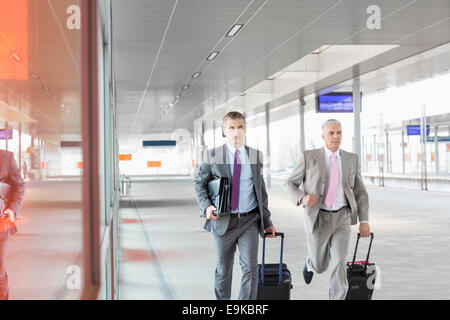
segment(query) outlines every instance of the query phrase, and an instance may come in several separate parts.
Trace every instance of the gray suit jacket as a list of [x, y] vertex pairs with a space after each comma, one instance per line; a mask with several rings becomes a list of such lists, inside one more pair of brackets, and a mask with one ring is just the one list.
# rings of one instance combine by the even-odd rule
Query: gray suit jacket
[[[12, 152], [9, 152], [4, 150], [0, 150], [0, 202], [2, 202], [0, 206], [2, 210], [9, 208], [13, 210], [16, 214], [16, 217], [21, 217], [20, 210], [22, 206], [25, 190], [25, 186]], [[0, 237], [2, 240], [5, 236], [14, 234], [17, 230], [13, 222], [8, 230], [8, 232], [1, 232]]]
[[[195, 193], [200, 209], [202, 217], [206, 217], [205, 210], [208, 206], [212, 205], [211, 201], [208, 196], [207, 183], [214, 177], [228, 177], [231, 184], [232, 179], [230, 165], [228, 162], [226, 143], [222, 146], [207, 150], [203, 155], [203, 161], [194, 180], [194, 185]], [[270, 219], [270, 212], [268, 208], [268, 198], [262, 173], [263, 163], [263, 156], [261, 151], [245, 146], [249, 156], [255, 192], [258, 204], [261, 221], [259, 225], [261, 235], [265, 232], [263, 230], [273, 225]], [[216, 220], [206, 220], [204, 229], [219, 236], [224, 235], [229, 225], [230, 217], [229, 213], [221, 216]]]
[[[299, 207], [299, 200], [306, 194], [316, 194], [319, 198], [318, 202], [312, 207], [305, 207], [305, 228], [308, 233], [312, 233], [313, 228], [320, 208], [323, 204], [325, 200], [325, 196], [324, 192], [328, 183], [328, 172], [325, 157], [325, 152], [324, 148], [304, 151], [306, 152], [301, 153], [299, 163], [285, 183], [292, 201]], [[357, 155], [341, 150], [342, 172], [342, 180], [344, 193], [348, 201], [351, 208], [351, 225], [357, 224], [357, 218], [361, 221], [369, 221], [368, 210], [369, 206], [368, 199], [368, 195], [361, 176]]]

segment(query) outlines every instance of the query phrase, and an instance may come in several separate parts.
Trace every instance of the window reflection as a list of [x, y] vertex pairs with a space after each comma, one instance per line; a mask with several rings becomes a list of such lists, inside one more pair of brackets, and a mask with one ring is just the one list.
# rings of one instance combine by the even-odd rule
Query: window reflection
[[81, 295], [80, 284], [82, 280], [82, 224], [81, 191], [82, 162], [80, 104], [80, 52], [79, 1], [53, 0], [44, 1], [26, 0], [0, 1], [0, 191], [1, 195], [0, 208], [3, 216], [0, 221], [0, 299], [66, 299], [77, 298]]

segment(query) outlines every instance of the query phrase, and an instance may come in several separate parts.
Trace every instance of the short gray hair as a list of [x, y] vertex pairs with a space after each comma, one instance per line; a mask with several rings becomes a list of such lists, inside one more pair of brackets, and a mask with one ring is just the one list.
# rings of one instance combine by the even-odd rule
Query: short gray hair
[[224, 128], [226, 127], [226, 123], [228, 119], [234, 119], [232, 120], [241, 119], [244, 121], [244, 126], [246, 126], [246, 119], [244, 115], [239, 112], [235, 111], [234, 111], [227, 113], [224, 117], [222, 121], [222, 127]]
[[322, 124], [322, 131], [325, 132], [325, 128], [329, 125], [336, 124], [340, 125], [342, 129], [342, 124], [336, 119], [330, 119], [326, 121]]

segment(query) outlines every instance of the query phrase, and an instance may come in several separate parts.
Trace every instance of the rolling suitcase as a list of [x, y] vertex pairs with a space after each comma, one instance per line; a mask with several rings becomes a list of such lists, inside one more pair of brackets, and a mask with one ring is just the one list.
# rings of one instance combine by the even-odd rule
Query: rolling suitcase
[[347, 262], [346, 267], [347, 267], [348, 289], [346, 297], [346, 300], [371, 300], [375, 284], [376, 274], [376, 269], [375, 264], [369, 262], [369, 257], [373, 239], [374, 235], [372, 232], [368, 251], [366, 261], [355, 261], [360, 237], [360, 233], [358, 233], [356, 245], [353, 260], [352, 262]]
[[282, 262], [283, 255], [284, 233], [276, 233], [276, 236], [281, 236], [281, 243], [280, 264], [265, 264], [265, 242], [267, 234], [264, 234], [263, 243], [262, 264], [259, 264], [259, 279], [257, 300], [290, 300], [290, 292], [292, 288], [292, 281], [291, 274], [286, 264]]

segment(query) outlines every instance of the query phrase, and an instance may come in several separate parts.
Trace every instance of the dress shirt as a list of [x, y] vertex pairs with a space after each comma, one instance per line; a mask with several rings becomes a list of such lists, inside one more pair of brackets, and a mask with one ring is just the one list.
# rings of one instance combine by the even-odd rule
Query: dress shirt
[[[239, 149], [239, 157], [241, 165], [240, 185], [239, 190], [239, 207], [235, 210], [231, 210], [231, 213], [242, 213], [249, 212], [256, 208], [258, 205], [256, 197], [254, 190], [254, 185], [250, 162], [248, 154], [244, 144]], [[226, 143], [228, 152], [227, 151], [228, 163], [230, 164], [231, 174], [233, 177], [234, 167], [234, 160], [236, 148], [228, 143]]]
[[[330, 210], [335, 211], [333, 210], [338, 210], [343, 207], [348, 205], [348, 203], [343, 189], [342, 176], [342, 162], [341, 160], [340, 149], [333, 153], [326, 147], [324, 147], [325, 153], [325, 157], [328, 175], [329, 178], [331, 176], [330, 171], [330, 164], [332, 159], [332, 155], [335, 154], [336, 156], [336, 161], [338, 169], [339, 174], [338, 175], [338, 186], [335, 200], [333, 204], [329, 207], [324, 202], [320, 209]], [[324, 191], [324, 198], [325, 200], [328, 190], [328, 184]]]
[[[325, 158], [327, 167], [328, 177], [330, 177], [330, 165], [332, 158], [331, 159], [332, 154], [335, 154], [339, 173], [338, 183], [338, 187], [336, 197], [334, 202], [330, 208], [324, 202], [321, 209], [330, 210], [338, 210], [344, 206], [349, 206], [348, 202], [343, 189], [342, 178], [342, 167], [341, 154], [340, 149], [333, 153], [326, 146], [324, 147], [325, 153]], [[324, 198], [325, 200], [328, 189], [327, 185], [324, 194]], [[368, 221], [360, 221], [360, 223], [368, 223]]]

